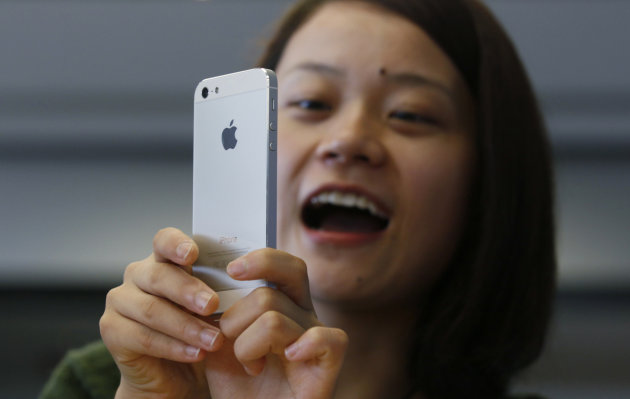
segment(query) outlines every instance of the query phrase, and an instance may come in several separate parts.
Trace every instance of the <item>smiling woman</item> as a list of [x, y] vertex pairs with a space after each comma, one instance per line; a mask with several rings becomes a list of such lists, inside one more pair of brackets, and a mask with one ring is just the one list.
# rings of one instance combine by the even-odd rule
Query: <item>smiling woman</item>
[[[100, 330], [111, 357], [109, 363], [87, 374], [110, 371], [115, 363], [121, 374], [115, 397], [286, 398], [505, 398], [512, 378], [540, 354], [550, 311], [555, 269], [550, 164], [544, 129], [527, 77], [508, 38], [484, 6], [475, 0], [304, 0], [283, 19], [259, 65], [276, 70], [279, 79], [278, 250], [264, 249], [250, 253], [229, 264], [228, 271], [235, 280], [268, 279], [277, 289], [260, 288], [225, 311], [217, 326], [206, 319], [218, 306], [216, 293], [188, 273], [198, 253], [197, 244], [177, 229], [163, 229], [154, 237], [154, 254], [128, 266], [123, 284], [109, 292]], [[63, 365], [47, 390], [83, 389], [64, 380], [77, 379]], [[94, 356], [96, 348], [79, 358]]]
[[[306, 229], [297, 224], [299, 209], [281, 217], [281, 241], [308, 262], [313, 298], [339, 298], [345, 280], [348, 300], [356, 306], [384, 307], [387, 312], [413, 307], [409, 314], [420, 314], [413, 346], [419, 348], [410, 367], [426, 393], [444, 398], [449, 391], [455, 397], [483, 391], [488, 398], [504, 389], [511, 375], [538, 356], [545, 329], [554, 279], [554, 268], [549, 159], [544, 130], [527, 78], [510, 42], [486, 9], [478, 2], [444, 1], [384, 1], [332, 2], [321, 9], [322, 1], [310, 1], [294, 11], [272, 42], [259, 65], [278, 69], [287, 108], [282, 120], [281, 142], [286, 150], [281, 162], [291, 162], [300, 168], [282, 167], [290, 175], [281, 181], [295, 181], [295, 196], [310, 198], [312, 187], [330, 187], [332, 178], [339, 198], [348, 190], [345, 181], [355, 184], [349, 192], [359, 192], [381, 205], [388, 223], [374, 242], [375, 234], [338, 234], [352, 224], [329, 207], [329, 219], [338, 221], [333, 229], [316, 226], [313, 219], [303, 219]], [[370, 246], [355, 246], [363, 238]], [[536, 306], [524, 298], [537, 297]], [[311, 215], [309, 203], [302, 215]], [[309, 156], [323, 161], [308, 163]], [[337, 249], [344, 243], [347, 251]]]
[[[311, 17], [291, 36], [276, 67], [280, 83], [279, 151], [284, 154], [279, 161], [279, 190], [289, 194], [279, 198], [279, 247], [300, 256], [308, 265], [313, 297], [337, 300], [363, 306], [397, 306], [401, 310], [418, 301], [417, 297], [439, 274], [457, 241], [473, 165], [472, 102], [463, 81], [449, 59], [418, 26], [392, 13], [384, 13], [369, 3], [330, 3]], [[366, 219], [347, 212], [347, 207], [329, 206], [322, 209], [320, 220], [328, 223], [322, 228], [313, 229], [300, 218], [311, 198], [321, 192], [340, 197], [353, 193], [370, 200], [386, 219], [386, 228], [375, 231], [356, 231]], [[413, 238], [417, 245], [409, 245], [403, 237]], [[363, 49], [358, 53], [349, 52], [348, 48]], [[379, 68], [387, 68], [386, 74], [379, 73]], [[358, 32], [354, 26], [366, 27]]]

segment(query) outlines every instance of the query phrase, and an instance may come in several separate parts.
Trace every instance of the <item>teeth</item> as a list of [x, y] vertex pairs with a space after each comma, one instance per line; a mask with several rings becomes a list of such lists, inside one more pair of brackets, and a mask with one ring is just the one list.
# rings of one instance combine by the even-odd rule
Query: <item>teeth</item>
[[352, 193], [345, 193], [334, 191], [329, 192], [323, 192], [311, 199], [310, 201], [312, 205], [320, 205], [329, 204], [351, 208], [354, 207], [368, 211], [373, 215], [384, 219], [388, 218], [384, 213], [379, 210], [376, 204], [364, 196], [359, 195]]

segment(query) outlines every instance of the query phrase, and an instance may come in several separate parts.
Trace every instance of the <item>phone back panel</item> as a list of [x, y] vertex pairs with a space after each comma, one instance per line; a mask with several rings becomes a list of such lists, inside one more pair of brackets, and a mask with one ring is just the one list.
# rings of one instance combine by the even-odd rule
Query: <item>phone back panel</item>
[[230, 290], [263, 285], [265, 281], [247, 282], [236, 282], [225, 274], [224, 269], [229, 261], [255, 249], [276, 246], [276, 150], [277, 144], [275, 103], [277, 98], [277, 81], [272, 71], [260, 68], [202, 80], [195, 91], [193, 171], [193, 237], [200, 247], [200, 256], [194, 268], [194, 273], [203, 279], [216, 291]]

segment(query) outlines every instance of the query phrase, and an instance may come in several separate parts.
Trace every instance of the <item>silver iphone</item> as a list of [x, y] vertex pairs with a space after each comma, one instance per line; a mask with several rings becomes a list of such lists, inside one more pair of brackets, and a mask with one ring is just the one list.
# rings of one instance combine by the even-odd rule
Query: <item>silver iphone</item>
[[230, 261], [255, 249], [276, 246], [277, 110], [277, 79], [274, 71], [259, 68], [206, 79], [198, 84], [194, 96], [193, 202], [192, 235], [200, 249], [199, 259], [193, 267], [193, 273], [218, 293], [220, 301], [217, 313], [222, 313], [238, 300], [258, 287], [267, 285], [266, 281], [236, 281], [228, 276], [225, 269]]

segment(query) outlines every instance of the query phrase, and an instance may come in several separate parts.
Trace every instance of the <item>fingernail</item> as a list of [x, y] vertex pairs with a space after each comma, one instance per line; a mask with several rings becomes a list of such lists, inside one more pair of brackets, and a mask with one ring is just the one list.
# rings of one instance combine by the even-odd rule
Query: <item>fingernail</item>
[[290, 359], [294, 357], [298, 352], [299, 348], [299, 344], [298, 343], [294, 343], [286, 348], [285, 349], [285, 357], [288, 359]]
[[185, 241], [187, 242], [184, 242], [180, 243], [176, 249], [176, 253], [179, 259], [184, 260], [188, 255], [192, 249], [193, 246], [191, 242]]
[[246, 270], [246, 266], [244, 261], [242, 260], [237, 260], [230, 262], [227, 267], [227, 271], [230, 276], [235, 277], [239, 277], [245, 274]]
[[200, 335], [201, 340], [206, 347], [208, 349], [212, 348], [213, 345], [218, 335], [218, 332], [208, 329], [203, 329]]
[[197, 358], [198, 354], [199, 356], [200, 349], [192, 346], [187, 346], [186, 345], [185, 350], [186, 355], [192, 358]]
[[211, 294], [205, 291], [199, 291], [195, 296], [195, 305], [196, 305], [198, 309], [203, 311], [208, 305], [213, 296], [213, 294]]

